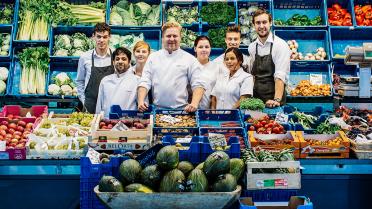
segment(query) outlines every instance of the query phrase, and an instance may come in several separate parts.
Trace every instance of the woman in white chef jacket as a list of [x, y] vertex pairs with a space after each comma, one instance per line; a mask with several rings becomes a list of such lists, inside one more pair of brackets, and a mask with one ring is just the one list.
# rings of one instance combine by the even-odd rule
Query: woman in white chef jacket
[[135, 45], [133, 49], [133, 53], [136, 63], [135, 65], [130, 68], [139, 79], [142, 75], [143, 69], [150, 54], [151, 48], [150, 50], [150, 46], [147, 42], [143, 41], [138, 41]]
[[243, 55], [241, 51], [237, 48], [230, 48], [226, 50], [224, 57], [224, 63], [229, 71], [225, 73], [218, 75], [217, 81], [212, 91], [211, 95], [211, 109], [238, 109], [240, 106], [240, 101], [245, 98], [249, 97], [253, 95], [253, 76], [245, 71], [242, 64], [243, 62]]
[[129, 70], [130, 66], [131, 56], [131, 52], [127, 49], [122, 47], [118, 47], [113, 53], [113, 61], [115, 73], [107, 76], [103, 78], [100, 84], [99, 89], [98, 97], [96, 107], [96, 112], [97, 114], [104, 110], [105, 118], [108, 118], [110, 111], [111, 105], [120, 105], [121, 109], [126, 110], [136, 110], [137, 106], [136, 102], [137, 100], [137, 94], [138, 78], [134, 75], [133, 71]]

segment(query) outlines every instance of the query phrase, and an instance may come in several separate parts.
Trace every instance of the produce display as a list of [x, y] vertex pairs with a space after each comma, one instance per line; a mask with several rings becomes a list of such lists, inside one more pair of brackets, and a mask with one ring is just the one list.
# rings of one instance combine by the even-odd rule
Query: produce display
[[329, 120], [326, 120], [326, 121], [318, 125], [318, 126], [315, 131], [315, 133], [320, 134], [334, 134], [338, 131], [342, 129], [341, 128], [339, 125], [334, 124], [330, 124]]
[[219, 150], [226, 150], [230, 148], [231, 147], [226, 145], [229, 143], [230, 137], [237, 137], [241, 148], [245, 148], [246, 144], [244, 136], [242, 132], [243, 130], [239, 128], [229, 128], [231, 129], [223, 128], [207, 128], [209, 129], [204, 129], [202, 130], [207, 132], [206, 133], [202, 135], [209, 137], [209, 141], [215, 141], [222, 142], [220, 141], [227, 142], [222, 146], [218, 146], [214, 145], [212, 148]]
[[92, 114], [80, 112], [75, 112], [70, 115], [68, 115], [68, 118], [56, 118], [46, 119], [40, 124], [40, 128], [49, 129], [56, 125], [69, 126], [75, 126], [80, 128], [80, 129], [89, 131], [91, 128], [94, 117], [94, 115]]
[[7, 33], [0, 33], [0, 56], [8, 56], [9, 54], [10, 49], [11, 51], [10, 46], [11, 34]]
[[262, 111], [265, 107], [265, 105], [263, 101], [257, 98], [246, 98], [240, 102], [240, 109], [253, 110]]
[[335, 26], [352, 26], [352, 20], [351, 15], [347, 10], [346, 8], [342, 8], [342, 7], [340, 4], [336, 3], [331, 6], [331, 7], [327, 9], [328, 17], [328, 21], [330, 25]]
[[189, 7], [181, 7], [177, 5], [168, 8], [166, 15], [167, 17], [167, 21], [174, 21], [179, 23], [182, 25], [189, 25], [194, 23], [198, 23], [198, 8], [197, 6]]
[[258, 145], [284, 145], [282, 144], [290, 145], [293, 141], [293, 139], [289, 139], [275, 140], [276, 139], [272, 140], [268, 140], [266, 141], [259, 139], [255, 139], [258, 141]]
[[224, 27], [220, 27], [222, 28], [209, 29], [208, 32], [208, 37], [210, 38], [211, 42], [213, 48], [225, 48], [226, 44], [225, 42], [226, 30]]
[[257, 39], [257, 34], [252, 23], [253, 17], [254, 12], [260, 8], [256, 6], [251, 6], [247, 8], [243, 8], [245, 7], [239, 9], [239, 24], [241, 27], [241, 43], [248, 46], [251, 43]]
[[150, 5], [144, 2], [131, 3], [126, 0], [121, 0], [115, 5], [111, 8], [110, 19], [110, 25], [137, 26], [152, 26], [160, 24], [160, 5]]
[[4, 67], [0, 67], [0, 94], [4, 94], [6, 92], [7, 82], [8, 77], [9, 73], [9, 72], [8, 68]]
[[330, 96], [331, 94], [331, 88], [330, 84], [310, 84], [312, 83], [308, 80], [303, 80], [299, 82], [295, 88], [290, 91], [290, 95], [293, 96]]
[[191, 30], [185, 29], [187, 28], [182, 28], [181, 33], [181, 42], [180, 46], [183, 48], [193, 48], [194, 46], [194, 42], [198, 35], [194, 32]]
[[156, 114], [155, 125], [155, 126], [160, 127], [176, 128], [177, 127], [196, 127], [196, 120], [195, 115], [178, 115], [174, 116], [161, 114]]
[[372, 26], [372, 8], [371, 4], [368, 4], [364, 5], [356, 5], [354, 6], [354, 10], [356, 17], [356, 22], [358, 26]]
[[56, 96], [56, 95], [65, 96], [77, 96], [77, 89], [72, 77], [69, 73], [61, 72], [52, 78], [52, 82], [48, 87], [48, 94]]
[[101, 120], [99, 124], [99, 129], [106, 129], [110, 130], [111, 129], [120, 122], [126, 126], [125, 130], [126, 129], [146, 129], [148, 126], [150, 122], [149, 120], [137, 119], [128, 118], [128, 119], [117, 120], [113, 120], [105, 119]]
[[[295, 111], [291, 114], [293, 114], [293, 118], [290, 119], [290, 123], [294, 124], [297, 123], [301, 124], [304, 129], [310, 129], [315, 127], [313, 126], [317, 125], [315, 123], [318, 119], [318, 117], [311, 115], [303, 113], [298, 111]], [[294, 117], [295, 121], [293, 119]]]
[[273, 120], [268, 116], [264, 116], [264, 117], [257, 120], [250, 119], [249, 118], [247, 122], [253, 124], [249, 127], [249, 131], [256, 131], [256, 133], [261, 134], [282, 134], [286, 133], [286, 131], [284, 127], [280, 124]]
[[209, 3], [205, 5], [203, 5], [200, 12], [200, 16], [202, 20], [202, 22], [206, 22], [210, 25], [216, 26], [221, 25], [225, 26], [226, 25], [231, 22], [235, 22], [235, 15], [236, 15], [234, 6], [227, 4], [229, 3], [223, 2], [212, 2], [214, 3]]
[[292, 17], [285, 21], [286, 20], [277, 19], [274, 21], [275, 25], [280, 26], [315, 26], [322, 25], [322, 18], [319, 16], [314, 17], [316, 18], [311, 19], [306, 15], [294, 14]]
[[49, 57], [48, 48], [44, 47], [30, 47], [29, 48], [25, 48], [22, 52], [18, 54], [20, 65], [22, 66], [20, 83], [19, 84], [19, 93], [22, 94], [41, 94], [41, 95], [45, 94], [46, 79], [46, 75], [49, 69]]
[[87, 37], [85, 34], [81, 33], [76, 33], [72, 35], [63, 34], [57, 35], [53, 38], [55, 39], [54, 44], [54, 56], [74, 56], [78, 57], [82, 55], [85, 52], [95, 47], [92, 39]]
[[69, 8], [69, 12], [71, 13], [72, 23], [68, 23], [68, 25], [74, 25], [78, 24], [87, 25], [94, 25], [97, 23], [105, 22], [106, 8], [106, 3], [102, 2], [95, 2], [93, 1], [88, 4], [84, 5], [72, 4], [65, 3], [65, 7]]
[[140, 33], [138, 36], [134, 34], [120, 35], [116, 34], [112, 34], [111, 36], [109, 45], [112, 50], [113, 50], [119, 47], [125, 47], [131, 51], [133, 51], [133, 49], [135, 45], [138, 41], [145, 41], [143, 33]]
[[12, 4], [7, 4], [2, 8], [0, 8], [0, 24], [11, 24], [13, 20], [14, 9], [13, 11], [14, 5]]
[[21, 149], [25, 148], [25, 147], [27, 140], [28, 135], [32, 132], [33, 128], [33, 123], [27, 123], [24, 121], [11, 119], [13, 120], [5, 120], [1, 121], [0, 130], [0, 141], [6, 141], [6, 148], [7, 150], [12, 149]]
[[286, 42], [288, 44], [292, 54], [291, 55], [291, 60], [308, 60], [306, 61], [313, 60], [323, 60], [327, 57], [327, 53], [326, 53], [324, 48], [323, 47], [319, 47], [314, 54], [312, 53], [306, 53], [306, 55], [304, 57], [302, 52], [298, 52], [299, 45], [297, 41], [295, 40], [290, 40]]
[[102, 192], [138, 192], [143, 193], [166, 192], [230, 192], [235, 190], [237, 186], [237, 182], [241, 177], [244, 171], [244, 163], [239, 159], [230, 159], [226, 153], [218, 151], [210, 154], [203, 164], [199, 164], [196, 168], [189, 162], [179, 160], [179, 156], [178, 149], [173, 146], [165, 146], [156, 154], [156, 164], [142, 168], [140, 164], [134, 159], [129, 159], [122, 162], [119, 168], [119, 177], [107, 176], [103, 176], [99, 183], [99, 190]]
[[322, 146], [324, 145], [329, 146], [340, 145], [343, 141], [341, 137], [336, 137], [336, 138], [328, 140], [323, 140], [325, 141], [321, 140], [311, 139], [305, 139], [305, 141], [309, 143], [311, 145], [316, 146], [320, 145]]

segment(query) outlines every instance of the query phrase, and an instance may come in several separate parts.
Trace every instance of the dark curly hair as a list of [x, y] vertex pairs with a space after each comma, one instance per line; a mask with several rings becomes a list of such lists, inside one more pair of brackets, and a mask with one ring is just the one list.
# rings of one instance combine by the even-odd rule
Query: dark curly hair
[[103, 32], [108, 31], [109, 35], [111, 35], [111, 28], [108, 24], [104, 23], [97, 23], [94, 28], [93, 34], [94, 34], [98, 32]]

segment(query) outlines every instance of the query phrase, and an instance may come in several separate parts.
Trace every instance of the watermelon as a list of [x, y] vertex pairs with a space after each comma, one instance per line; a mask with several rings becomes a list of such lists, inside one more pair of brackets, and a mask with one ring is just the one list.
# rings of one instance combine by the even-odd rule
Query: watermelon
[[162, 192], [180, 192], [184, 191], [184, 186], [183, 186], [185, 179], [185, 177], [181, 170], [175, 169], [174, 169], [172, 170], [167, 172], [161, 181], [159, 191]]
[[235, 176], [236, 179], [239, 180], [243, 174], [245, 167], [243, 160], [242, 160], [238, 158], [233, 158], [231, 159], [230, 160], [230, 173]]
[[178, 149], [174, 146], [166, 146], [159, 150], [159, 151], [156, 156], [156, 160], [161, 169], [168, 170], [166, 171], [171, 170], [175, 168], [177, 168], [179, 161], [179, 156]]
[[225, 152], [221, 151], [217, 151], [208, 156], [204, 163], [203, 170], [207, 177], [216, 177], [222, 174], [225, 174], [229, 172], [230, 170], [230, 161], [229, 157]]
[[131, 192], [148, 193], [153, 193], [153, 191], [151, 189], [144, 185], [137, 183], [133, 183], [135, 184], [131, 184], [125, 187], [124, 190], [126, 192]]
[[185, 176], [188, 176], [190, 172], [194, 169], [194, 167], [190, 162], [186, 161], [181, 161], [178, 165], [178, 167], [177, 168], [183, 172]]
[[119, 178], [123, 184], [123, 185], [127, 185], [133, 183], [134, 183], [139, 179], [141, 172], [142, 169], [138, 161], [131, 159], [129, 159], [122, 162], [119, 168]]
[[201, 169], [193, 169], [190, 173], [187, 179], [188, 191], [193, 192], [207, 192], [208, 188], [208, 181], [206, 176]]
[[102, 192], [123, 192], [123, 186], [120, 181], [115, 178], [116, 177], [110, 176], [103, 176], [99, 182], [99, 191]]
[[142, 170], [141, 175], [141, 181], [143, 184], [155, 189], [156, 187], [157, 189], [159, 185], [161, 180], [162, 174], [160, 169], [158, 165], [151, 165]]
[[204, 162], [200, 163], [199, 165], [197, 165], [196, 169], [198, 169], [203, 170]]
[[224, 174], [217, 177], [217, 179], [212, 186], [212, 191], [215, 192], [231, 192], [235, 190], [237, 186], [237, 181], [235, 177], [231, 174], [227, 173], [229, 174]]

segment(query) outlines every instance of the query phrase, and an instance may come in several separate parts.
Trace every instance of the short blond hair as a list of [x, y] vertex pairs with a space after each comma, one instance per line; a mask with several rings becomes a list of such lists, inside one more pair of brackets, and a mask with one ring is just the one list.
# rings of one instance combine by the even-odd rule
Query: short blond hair
[[165, 33], [167, 29], [172, 28], [178, 28], [181, 32], [182, 27], [178, 22], [172, 21], [168, 21], [170, 22], [166, 22], [162, 27], [162, 34], [164, 34]]
[[146, 48], [150, 54], [151, 49], [150, 46], [147, 42], [143, 41], [138, 41], [135, 45], [133, 49], [133, 54], [137, 49], [142, 48]]

